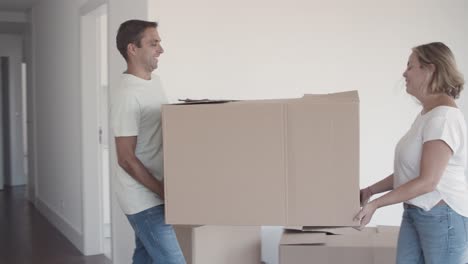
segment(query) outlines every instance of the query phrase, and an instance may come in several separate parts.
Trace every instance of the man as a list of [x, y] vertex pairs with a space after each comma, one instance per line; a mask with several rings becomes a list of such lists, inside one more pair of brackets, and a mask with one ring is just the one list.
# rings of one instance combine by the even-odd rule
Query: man
[[117, 176], [115, 189], [120, 206], [128, 219], [135, 232], [136, 246], [133, 256], [133, 264], [186, 264], [172, 226], [165, 224], [164, 208], [163, 163], [161, 115], [161, 104], [168, 103], [158, 77], [151, 73], [158, 67], [158, 58], [163, 52], [160, 37], [157, 30], [157, 23], [138, 20], [130, 20], [121, 24], [116, 37], [117, 48], [127, 62], [127, 69], [122, 75], [120, 88], [114, 93], [111, 109], [111, 121], [115, 139], [118, 164], [116, 171]]

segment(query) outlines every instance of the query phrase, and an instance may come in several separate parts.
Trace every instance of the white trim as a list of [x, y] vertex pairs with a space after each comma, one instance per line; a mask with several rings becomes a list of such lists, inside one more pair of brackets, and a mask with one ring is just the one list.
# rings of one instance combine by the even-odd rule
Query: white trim
[[44, 202], [40, 198], [36, 198], [35, 205], [39, 212], [52, 224], [73, 244], [76, 248], [83, 252], [83, 237], [81, 233], [68, 222], [65, 218], [61, 216], [52, 209]]
[[[83, 219], [82, 223], [83, 237], [83, 248], [82, 253], [85, 255], [92, 255], [104, 253], [104, 231], [102, 190], [101, 147], [98, 139], [99, 117], [95, 115], [99, 110], [99, 98], [100, 96], [98, 88], [100, 70], [99, 65], [100, 55], [99, 57], [100, 40], [97, 39], [100, 28], [96, 26], [99, 16], [107, 12], [107, 1], [89, 1], [80, 8], [80, 46], [79, 50], [81, 59], [80, 64], [80, 75], [81, 127], [82, 131], [81, 136], [81, 153], [82, 205]], [[84, 14], [84, 10], [91, 10]]]
[[108, 1], [106, 0], [90, 0], [88, 1], [80, 7], [79, 12], [80, 16], [88, 15], [101, 7], [108, 4]]
[[104, 229], [103, 233], [105, 238], [111, 238], [111, 227], [110, 223], [108, 224], [104, 224]]
[[32, 200], [35, 202], [37, 199], [39, 186], [38, 173], [38, 167], [37, 138], [37, 106], [36, 79], [36, 49], [37, 39], [36, 41], [37, 30], [33, 21], [34, 17], [34, 13], [31, 9], [30, 13], [30, 17], [31, 43], [31, 63], [30, 72], [31, 76], [30, 89], [32, 100], [33, 115], [31, 116], [33, 125], [32, 124], [33, 130], [29, 132], [32, 133], [33, 141], [31, 144], [33, 144], [33, 153], [29, 153], [33, 155], [33, 170], [30, 170], [30, 173], [33, 173], [34, 187], [34, 196]]
[[[5, 180], [5, 176], [6, 176], [4, 172], [5, 170], [5, 161], [4, 163], [6, 152], [5, 154], [4, 147], [4, 129], [2, 128], [0, 131], [0, 190], [4, 190]], [[0, 125], [4, 128], [4, 123], [6, 122], [3, 117], [3, 100], [5, 87], [3, 87], [3, 70], [2, 61], [4, 56], [0, 56], [0, 101], [2, 104], [0, 107]]]
[[[93, 50], [84, 46], [87, 45], [95, 45], [95, 39], [96, 31], [93, 14], [89, 14], [80, 17], [80, 50], [81, 56], [80, 67], [81, 97], [80, 95], [81, 107], [81, 127], [82, 131], [81, 136], [81, 151], [82, 155], [81, 159], [82, 177], [82, 209], [83, 215], [82, 228], [84, 236], [84, 249], [83, 254], [88, 255], [100, 254], [103, 250], [101, 247], [101, 237], [102, 229], [100, 225], [101, 213], [101, 203], [99, 198], [100, 183], [98, 162], [99, 158], [95, 149], [98, 146], [97, 137], [98, 130], [94, 128], [96, 122], [90, 112], [96, 112], [95, 103], [88, 100], [96, 100], [95, 94], [96, 72], [97, 74], [96, 63], [92, 59], [97, 57]], [[90, 55], [88, 52], [94, 52]]]

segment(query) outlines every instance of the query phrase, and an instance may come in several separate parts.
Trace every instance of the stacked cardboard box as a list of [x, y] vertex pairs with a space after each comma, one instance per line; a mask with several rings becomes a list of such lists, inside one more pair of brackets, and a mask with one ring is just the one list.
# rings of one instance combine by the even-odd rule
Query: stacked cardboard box
[[294, 231], [288, 230], [284, 232], [280, 244], [279, 250], [280, 264], [308, 264], [312, 263], [323, 264], [335, 264], [348, 263], [371, 264], [394, 264], [396, 261], [396, 247], [399, 227], [384, 227], [380, 226], [375, 228], [366, 228], [362, 231], [358, 231], [350, 228], [339, 228], [323, 230]]
[[261, 240], [260, 227], [243, 227], [221, 226], [174, 226], [181, 248], [188, 264], [259, 264], [261, 257]]

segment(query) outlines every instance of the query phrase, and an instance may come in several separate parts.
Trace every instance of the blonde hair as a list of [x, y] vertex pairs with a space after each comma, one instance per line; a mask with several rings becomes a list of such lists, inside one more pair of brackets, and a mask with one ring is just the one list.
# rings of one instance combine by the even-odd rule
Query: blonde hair
[[458, 98], [460, 93], [463, 89], [464, 82], [464, 78], [457, 68], [454, 56], [450, 49], [444, 44], [440, 42], [434, 42], [414, 47], [412, 50], [416, 55], [422, 67], [426, 67], [431, 64], [435, 66], [433, 75], [428, 87], [428, 92], [431, 94], [444, 93], [454, 98], [454, 99]]

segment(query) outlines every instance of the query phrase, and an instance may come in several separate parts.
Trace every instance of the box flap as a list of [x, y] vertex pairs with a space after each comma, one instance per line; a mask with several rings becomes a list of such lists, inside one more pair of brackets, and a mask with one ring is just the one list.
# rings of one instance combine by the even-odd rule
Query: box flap
[[270, 99], [252, 100], [248, 100], [236, 101], [232, 103], [239, 104], [259, 104], [257, 103], [266, 104], [286, 104], [294, 102], [299, 102], [303, 100], [303, 98], [291, 98], [287, 99]]
[[280, 241], [280, 245], [305, 245], [324, 244], [326, 243], [327, 235], [324, 233], [308, 233], [289, 231], [284, 231]]
[[379, 239], [374, 239], [375, 233], [372, 232], [376, 230], [370, 230], [363, 232], [358, 231], [354, 232], [348, 229], [349, 233], [346, 234], [346, 231], [342, 231], [343, 234], [336, 234], [321, 232], [306, 232], [289, 230], [285, 230], [281, 238], [280, 245], [319, 245], [331, 247], [367, 247], [371, 248], [374, 242], [382, 244]]
[[353, 235], [366, 233], [370, 233], [371, 232], [375, 234], [376, 230], [370, 228], [366, 228], [361, 231], [351, 227], [309, 227], [293, 226], [289, 226], [284, 228], [287, 230], [292, 230], [301, 231], [305, 233], [323, 233], [335, 235]]
[[341, 92], [337, 93], [323, 94], [305, 94], [302, 99], [309, 100], [313, 100], [318, 102], [323, 101], [328, 101], [347, 102], [345, 101], [352, 102], [359, 102], [359, 98], [357, 89], [353, 91]]
[[[345, 263], [380, 264], [394, 264], [396, 260], [396, 255], [397, 233], [394, 228], [387, 229], [386, 227], [382, 228], [385, 232], [379, 233], [377, 227], [368, 227], [355, 234], [329, 235], [325, 233], [304, 232], [298, 231], [294, 232], [288, 231], [295, 236], [290, 239], [283, 235], [280, 247], [280, 253], [281, 263], [317, 263]], [[313, 242], [313, 238], [320, 239], [324, 239], [325, 243], [307, 243], [309, 238]], [[290, 234], [286, 231], [285, 234]], [[328, 230], [323, 228], [321, 230]]]
[[236, 100], [228, 100], [220, 99], [222, 100], [212, 99], [192, 99], [186, 98], [188, 99], [179, 99], [177, 100], [181, 102], [180, 103], [176, 103], [172, 105], [182, 105], [199, 104], [218, 104], [223, 103], [236, 102]]

